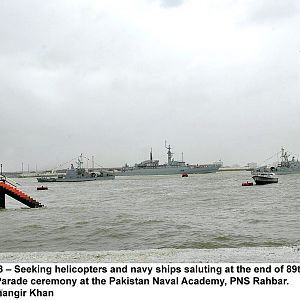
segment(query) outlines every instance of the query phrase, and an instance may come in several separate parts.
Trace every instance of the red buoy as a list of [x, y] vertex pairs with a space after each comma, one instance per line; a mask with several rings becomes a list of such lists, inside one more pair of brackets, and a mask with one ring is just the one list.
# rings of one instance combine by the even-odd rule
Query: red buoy
[[249, 181], [242, 183], [242, 186], [253, 186], [253, 182], [247, 182]]
[[46, 186], [41, 186], [36, 188], [38, 189], [36, 190], [48, 190], [48, 187]]

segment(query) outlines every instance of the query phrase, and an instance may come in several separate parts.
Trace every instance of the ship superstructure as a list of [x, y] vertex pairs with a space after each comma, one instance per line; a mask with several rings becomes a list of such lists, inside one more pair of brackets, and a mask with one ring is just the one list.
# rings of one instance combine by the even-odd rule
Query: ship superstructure
[[260, 172], [270, 172], [274, 173], [278, 175], [291, 174], [300, 174], [300, 163], [298, 159], [296, 159], [294, 155], [293, 155], [291, 159], [288, 158], [291, 156], [282, 146], [280, 153], [279, 151], [277, 154], [281, 153], [280, 157], [281, 161], [272, 166], [271, 167], [266, 165], [258, 167], [253, 173]]
[[271, 167], [270, 170], [276, 174], [287, 174], [300, 173], [300, 163], [298, 159], [296, 160], [295, 156], [292, 156], [292, 158], [290, 161], [289, 158], [291, 156], [282, 146], [281, 151], [281, 162], [275, 167]]

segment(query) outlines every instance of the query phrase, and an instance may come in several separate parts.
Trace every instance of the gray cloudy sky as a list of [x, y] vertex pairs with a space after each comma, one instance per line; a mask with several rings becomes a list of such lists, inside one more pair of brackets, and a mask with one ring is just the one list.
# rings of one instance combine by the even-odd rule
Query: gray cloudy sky
[[82, 153], [90, 157], [94, 154], [97, 164], [107, 166], [118, 166], [127, 163], [132, 164], [147, 158], [152, 146], [155, 158], [166, 161], [165, 139], [172, 145], [175, 159], [180, 159], [183, 150], [185, 160], [190, 163], [204, 163], [222, 159], [225, 164], [260, 162], [277, 152], [283, 146], [295, 153], [300, 153], [300, 84], [300, 43], [299, 39], [300, 17], [299, 0], [276, 1], [272, 0], [119, 0], [54, 0], [50, 1], [30, 0], [0, 0], [0, 104], [1, 125], [0, 160], [7, 170], [21, 170], [21, 162], [33, 169], [52, 168]]

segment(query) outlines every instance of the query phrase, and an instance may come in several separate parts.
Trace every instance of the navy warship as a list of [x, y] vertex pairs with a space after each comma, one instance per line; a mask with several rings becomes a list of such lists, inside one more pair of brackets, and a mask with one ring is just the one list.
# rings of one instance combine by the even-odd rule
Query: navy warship
[[292, 159], [289, 160], [290, 155], [291, 156], [282, 146], [281, 151], [281, 162], [275, 167], [271, 167], [270, 170], [276, 174], [282, 175], [287, 174], [289, 174], [300, 173], [300, 163], [298, 159], [296, 161], [295, 156], [292, 156]]
[[76, 169], [72, 163], [70, 169], [67, 170], [65, 175], [59, 175], [56, 177], [41, 177], [37, 178], [38, 183], [39, 182], [79, 182], [86, 181], [105, 180], [114, 179], [115, 177], [113, 173], [106, 171], [102, 170], [99, 172], [91, 172], [83, 168], [83, 164], [82, 154], [81, 154], [76, 163], [77, 165]]
[[299, 160], [294, 157], [293, 155], [291, 159], [288, 158], [291, 156], [282, 146], [281, 151], [281, 161], [274, 166], [268, 167], [270, 166], [262, 166], [257, 168], [255, 172], [271, 172], [277, 174], [275, 175], [295, 174], [300, 174], [300, 164]]
[[195, 165], [187, 164], [183, 161], [177, 161], [173, 159], [173, 154], [171, 151], [171, 146], [165, 144], [165, 148], [167, 149], [168, 162], [164, 164], [159, 164], [159, 160], [153, 160], [152, 148], [150, 152], [150, 159], [138, 163], [131, 167], [127, 165], [127, 164], [118, 171], [114, 171], [116, 176], [124, 176], [147, 175], [161, 175], [186, 174], [198, 174], [213, 173], [217, 172], [222, 165], [222, 162], [220, 162], [209, 164], [199, 164]]

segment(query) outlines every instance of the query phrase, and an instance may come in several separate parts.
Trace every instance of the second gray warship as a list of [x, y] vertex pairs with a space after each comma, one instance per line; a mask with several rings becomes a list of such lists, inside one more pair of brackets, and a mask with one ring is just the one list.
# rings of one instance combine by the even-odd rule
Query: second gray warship
[[272, 167], [264, 166], [258, 167], [255, 172], [272, 172], [276, 174], [276, 175], [295, 174], [300, 174], [300, 161], [293, 156], [292, 155], [292, 159], [288, 159], [291, 155], [282, 147], [281, 150], [281, 154], [280, 159], [281, 157], [281, 162], [277, 163], [276, 166], [270, 166]]
[[114, 173], [117, 176], [124, 176], [147, 175], [163, 175], [184, 174], [182, 173], [191, 174], [198, 174], [213, 173], [217, 172], [222, 165], [222, 163], [220, 162], [209, 164], [199, 164], [195, 165], [187, 164], [183, 161], [176, 161], [172, 158], [173, 154], [170, 149], [172, 149], [170, 145], [168, 147], [165, 143], [165, 147], [168, 151], [167, 154], [168, 158], [168, 162], [165, 164], [159, 164], [159, 160], [153, 160], [152, 153], [152, 148], [150, 154], [150, 159], [134, 165], [133, 167], [128, 166], [127, 164], [118, 171]]
[[75, 168], [71, 163], [71, 168], [67, 170], [66, 174], [64, 175], [59, 175], [56, 177], [41, 177], [37, 178], [38, 183], [39, 182], [81, 182], [85, 181], [106, 180], [110, 180], [115, 178], [114, 174], [110, 172], [102, 170], [103, 171], [97, 172], [91, 172], [83, 168], [83, 163], [82, 154], [81, 154], [76, 163], [77, 163], [77, 167]]

